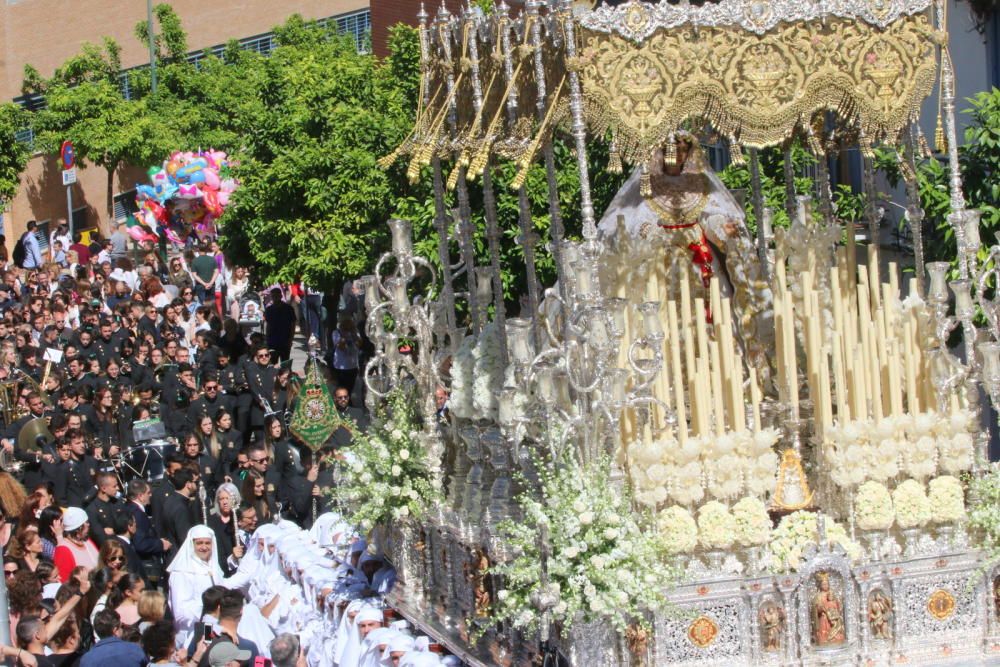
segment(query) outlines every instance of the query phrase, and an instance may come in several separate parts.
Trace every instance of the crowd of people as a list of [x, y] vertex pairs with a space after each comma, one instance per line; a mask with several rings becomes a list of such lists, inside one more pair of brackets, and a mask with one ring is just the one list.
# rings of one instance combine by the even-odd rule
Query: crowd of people
[[[350, 458], [353, 435], [368, 426], [358, 374], [365, 355], [363, 307], [351, 285], [333, 299], [306, 285], [258, 287], [245, 267], [229, 267], [217, 244], [207, 242], [168, 257], [153, 245], [131, 250], [121, 228], [107, 240], [71, 235], [60, 221], [43, 252], [32, 224], [10, 259], [0, 242], [0, 405], [4, 422], [0, 447], [0, 526], [11, 640], [0, 652], [24, 665], [326, 666], [351, 667], [460, 664], [392, 615], [383, 600], [395, 581], [394, 571], [328, 503], [323, 490], [333, 484], [338, 461]], [[298, 330], [315, 342], [329, 366], [334, 402], [344, 422], [316, 452], [296, 439], [287, 429], [302, 381], [290, 362]]]

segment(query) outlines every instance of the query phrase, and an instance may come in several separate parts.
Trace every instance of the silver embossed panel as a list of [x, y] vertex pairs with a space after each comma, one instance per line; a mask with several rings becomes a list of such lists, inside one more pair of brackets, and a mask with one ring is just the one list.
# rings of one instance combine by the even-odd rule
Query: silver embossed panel
[[826, 0], [822, 2], [810, 2], [806, 0], [721, 0], [693, 6], [687, 3], [671, 4], [662, 1], [655, 4], [633, 1], [614, 7], [604, 5], [594, 10], [582, 10], [577, 12], [577, 19], [585, 28], [606, 33], [617, 33], [626, 38], [638, 42], [647, 38], [660, 28], [669, 29], [685, 25], [720, 27], [725, 26], [737, 26], [760, 35], [784, 22], [798, 22], [815, 20], [827, 15], [861, 20], [884, 29], [888, 25], [902, 17], [926, 10], [931, 5], [930, 0]]
[[[976, 590], [969, 587], [969, 572], [926, 575], [895, 581], [898, 621], [897, 631], [900, 639], [911, 638], [926, 638], [928, 634], [968, 632], [978, 624], [975, 598]], [[936, 618], [929, 607], [932, 597], [939, 591], [944, 591], [946, 595], [939, 594], [935, 601], [938, 614], [943, 612], [949, 595], [953, 600], [954, 605], [951, 613], [942, 618]]]
[[[681, 607], [681, 615], [673, 618], [658, 617], [655, 624], [656, 643], [655, 665], [685, 664], [698, 665], [721, 664], [728, 661], [748, 659], [750, 654], [749, 617], [746, 602], [740, 599], [727, 600]], [[697, 645], [690, 636], [692, 625], [703, 617], [707, 619], [718, 629], [714, 639], [704, 647]]]

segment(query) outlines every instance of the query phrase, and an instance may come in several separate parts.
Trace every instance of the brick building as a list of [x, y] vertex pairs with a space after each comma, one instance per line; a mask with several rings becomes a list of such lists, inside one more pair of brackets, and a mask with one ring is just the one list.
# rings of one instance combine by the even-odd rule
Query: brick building
[[[122, 47], [121, 57], [123, 69], [148, 65], [148, 51], [133, 35], [135, 24], [146, 19], [146, 3], [117, 0], [81, 0], [73, 3], [62, 0], [7, 0], [0, 4], [0, 101], [14, 100], [29, 108], [44, 101], [23, 98], [21, 88], [24, 65], [31, 64], [44, 76], [50, 76], [56, 67], [79, 51], [84, 42], [100, 43], [104, 35], [115, 39]], [[236, 38], [246, 48], [268, 53], [273, 46], [271, 29], [296, 12], [308, 19], [335, 21], [340, 31], [355, 34], [360, 45], [366, 45], [370, 21], [368, 0], [231, 0], [224, 2], [203, 2], [199, 0], [169, 0], [187, 32], [193, 59]], [[44, 231], [48, 222], [67, 216], [67, 201], [55, 155], [37, 154], [31, 159], [23, 175], [19, 193], [2, 211], [3, 227], [10, 249], [29, 218], [38, 220]], [[94, 166], [78, 170], [79, 182], [72, 186], [75, 228], [107, 230], [111, 224], [106, 212], [107, 179], [105, 170]], [[143, 168], [125, 167], [114, 176], [113, 191], [117, 218], [123, 218], [133, 197], [135, 184], [146, 179]], [[31, 135], [23, 132], [19, 140], [31, 142]]]

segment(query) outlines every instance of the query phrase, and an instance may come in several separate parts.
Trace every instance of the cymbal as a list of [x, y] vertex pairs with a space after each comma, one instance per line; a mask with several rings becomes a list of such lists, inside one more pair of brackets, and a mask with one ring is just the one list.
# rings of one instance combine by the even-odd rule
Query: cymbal
[[48, 427], [46, 420], [43, 418], [34, 418], [26, 423], [21, 429], [17, 438], [17, 447], [23, 451], [37, 451], [44, 445], [52, 443], [55, 439]]

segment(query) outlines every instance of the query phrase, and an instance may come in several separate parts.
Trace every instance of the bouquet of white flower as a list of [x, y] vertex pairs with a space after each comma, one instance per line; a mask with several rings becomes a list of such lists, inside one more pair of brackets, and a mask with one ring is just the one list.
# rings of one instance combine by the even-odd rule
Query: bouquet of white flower
[[859, 487], [855, 496], [854, 508], [857, 525], [861, 530], [885, 530], [892, 526], [894, 518], [894, 513], [891, 496], [887, 488], [883, 484], [873, 481], [867, 481]]
[[718, 501], [710, 501], [701, 506], [698, 516], [699, 538], [702, 545], [709, 549], [725, 549], [731, 546], [735, 538], [735, 523], [732, 515], [727, 507]]
[[[586, 621], [604, 617], [621, 632], [647, 610], [659, 608], [665, 603], [664, 592], [677, 577], [672, 567], [664, 562], [661, 538], [657, 531], [640, 527], [631, 508], [631, 497], [617, 492], [608, 475], [610, 466], [607, 460], [599, 460], [582, 469], [573, 463], [564, 463], [554, 472], [540, 463], [541, 500], [534, 490], [517, 498], [523, 512], [523, 520], [502, 522], [501, 531], [508, 539], [514, 558], [493, 568], [492, 572], [503, 577], [503, 589], [499, 591], [492, 618], [497, 623], [508, 621], [521, 630], [532, 631], [537, 628], [540, 616], [533, 598], [537, 595], [552, 596], [557, 601], [550, 616], [567, 630], [579, 617]], [[542, 532], [547, 532], [546, 544], [552, 551], [547, 560], [547, 585], [542, 587]]]
[[984, 473], [971, 479], [969, 488], [970, 496], [974, 496], [976, 500], [969, 513], [969, 524], [972, 529], [976, 544], [986, 552], [988, 560], [992, 562], [1000, 556], [1000, 463], [992, 462]]
[[931, 519], [931, 506], [922, 484], [916, 480], [908, 479], [897, 486], [892, 493], [892, 498], [898, 526], [905, 529], [924, 525]]
[[745, 497], [736, 503], [732, 509], [732, 516], [734, 521], [736, 542], [743, 546], [759, 546], [767, 542], [771, 532], [771, 521], [765, 505], [760, 499], [753, 497]]
[[327, 491], [334, 501], [348, 509], [352, 522], [366, 530], [390, 520], [418, 517], [431, 505], [441, 499], [440, 483], [430, 474], [415, 409], [418, 402], [397, 389], [390, 393], [373, 420], [366, 433], [356, 432], [350, 449], [351, 461], [340, 468], [340, 480]]
[[[797, 511], [782, 518], [777, 527], [772, 533], [769, 548], [771, 556], [771, 569], [776, 572], [796, 571], [801, 563], [802, 557], [807, 548], [818, 543], [817, 512]], [[840, 544], [853, 562], [860, 558], [862, 551], [859, 545], [851, 540], [842, 526], [836, 523], [832, 518], [826, 517], [824, 524], [828, 543]]]
[[693, 517], [687, 509], [679, 506], [670, 506], [659, 513], [657, 523], [663, 544], [667, 552], [672, 554], [692, 552], [697, 545], [698, 538], [697, 526]]
[[932, 512], [931, 520], [939, 524], [952, 523], [960, 520], [966, 516], [962, 483], [954, 476], [941, 476], [930, 480], [928, 498]]

